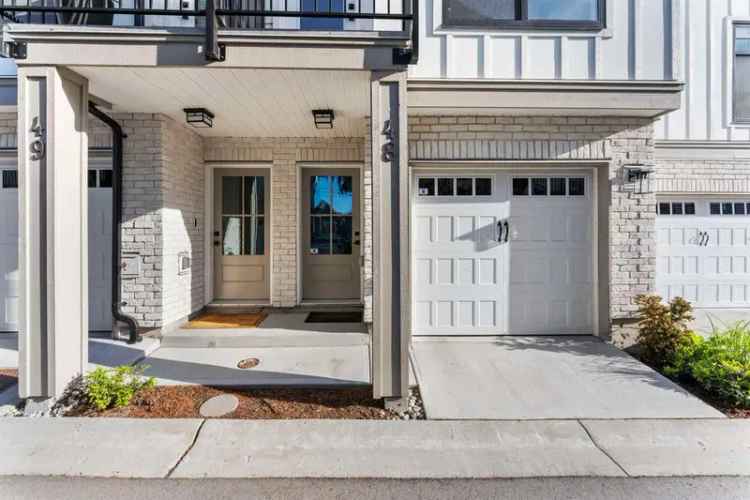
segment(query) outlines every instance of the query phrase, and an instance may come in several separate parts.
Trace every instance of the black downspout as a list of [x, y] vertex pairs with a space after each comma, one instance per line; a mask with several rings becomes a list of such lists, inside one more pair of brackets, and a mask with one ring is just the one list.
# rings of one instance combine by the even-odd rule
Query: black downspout
[[122, 213], [122, 176], [123, 154], [123, 141], [126, 136], [117, 122], [97, 108], [94, 103], [89, 102], [89, 112], [111, 128], [112, 133], [113, 178], [112, 187], [113, 191], [112, 220], [112, 301], [111, 309], [114, 321], [127, 324], [129, 331], [128, 343], [132, 344], [140, 341], [141, 337], [138, 333], [138, 323], [134, 318], [123, 313], [122, 308], [125, 304], [121, 298], [121, 235]]

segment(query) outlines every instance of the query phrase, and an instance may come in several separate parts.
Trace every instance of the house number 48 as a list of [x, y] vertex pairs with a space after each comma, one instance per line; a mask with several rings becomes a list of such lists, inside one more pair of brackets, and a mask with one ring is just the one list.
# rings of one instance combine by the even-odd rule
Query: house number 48
[[40, 122], [39, 117], [34, 117], [32, 121], [31, 131], [35, 138], [30, 145], [31, 160], [39, 160], [45, 157], [45, 136], [44, 138], [45, 131]]

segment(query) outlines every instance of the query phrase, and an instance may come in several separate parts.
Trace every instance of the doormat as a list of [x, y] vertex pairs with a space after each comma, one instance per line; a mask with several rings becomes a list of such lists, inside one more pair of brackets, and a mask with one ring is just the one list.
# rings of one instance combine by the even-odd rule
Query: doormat
[[185, 329], [229, 329], [252, 328], [258, 327], [267, 316], [263, 311], [256, 313], [228, 314], [207, 313], [199, 316], [182, 326]]
[[363, 315], [362, 311], [314, 311], [309, 313], [305, 321], [307, 323], [361, 323], [363, 320]]

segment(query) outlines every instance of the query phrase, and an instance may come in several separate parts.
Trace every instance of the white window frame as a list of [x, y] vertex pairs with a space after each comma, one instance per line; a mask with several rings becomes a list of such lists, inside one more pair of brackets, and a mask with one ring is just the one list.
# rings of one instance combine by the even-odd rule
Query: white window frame
[[724, 83], [724, 93], [726, 114], [725, 121], [725, 126], [729, 129], [750, 129], [750, 122], [735, 122], [734, 115], [734, 79], [735, 73], [734, 69], [735, 63], [735, 26], [739, 24], [746, 24], [750, 27], [750, 17], [745, 16], [741, 17], [729, 17], [725, 18], [725, 64], [727, 77]]

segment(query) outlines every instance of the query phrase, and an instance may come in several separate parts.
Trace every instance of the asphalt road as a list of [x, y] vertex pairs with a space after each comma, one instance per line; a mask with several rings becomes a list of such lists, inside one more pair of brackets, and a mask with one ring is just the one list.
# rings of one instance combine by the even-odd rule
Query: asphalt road
[[280, 479], [258, 480], [169, 479], [143, 480], [76, 478], [69, 477], [0, 477], [0, 498], [5, 500], [16, 499], [105, 499], [109, 500], [142, 498], [151, 500], [198, 499], [275, 499], [302, 500], [335, 499], [360, 500], [401, 498], [438, 500], [451, 499], [536, 499], [555, 500], [559, 499], [594, 500], [614, 499], [633, 500], [709, 499], [714, 500], [734, 499], [743, 500], [750, 498], [750, 477], [652, 478], [557, 478], [488, 480], [286, 480]]

